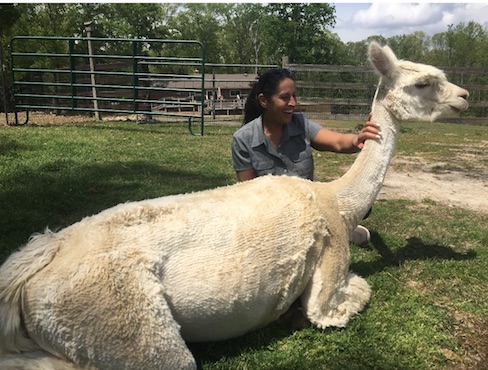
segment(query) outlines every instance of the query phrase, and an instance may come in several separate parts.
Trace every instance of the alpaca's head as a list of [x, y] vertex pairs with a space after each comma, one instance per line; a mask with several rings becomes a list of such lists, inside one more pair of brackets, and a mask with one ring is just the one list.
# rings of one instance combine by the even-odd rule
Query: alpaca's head
[[398, 60], [392, 50], [387, 46], [382, 47], [373, 41], [369, 47], [369, 59], [375, 69], [381, 76], [375, 103], [384, 106], [398, 121], [433, 121], [437, 119], [456, 116], [462, 111], [468, 108], [467, 98], [469, 94], [467, 90], [449, 82], [443, 72], [433, 66]]

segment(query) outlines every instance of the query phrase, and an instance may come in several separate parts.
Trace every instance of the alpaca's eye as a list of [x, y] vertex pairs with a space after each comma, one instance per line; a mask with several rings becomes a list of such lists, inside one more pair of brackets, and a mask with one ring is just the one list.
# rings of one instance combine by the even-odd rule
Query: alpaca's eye
[[414, 85], [414, 86], [419, 89], [421, 89], [425, 88], [429, 86], [429, 83], [427, 82], [419, 82]]

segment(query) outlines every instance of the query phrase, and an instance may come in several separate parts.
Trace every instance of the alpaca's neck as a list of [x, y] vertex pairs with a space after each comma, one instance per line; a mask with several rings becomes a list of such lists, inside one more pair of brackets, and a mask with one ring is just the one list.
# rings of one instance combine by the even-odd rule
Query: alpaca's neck
[[375, 140], [367, 140], [364, 147], [351, 167], [342, 177], [330, 184], [336, 189], [340, 213], [346, 220], [348, 225], [353, 228], [357, 225], [372, 206], [382, 186], [390, 162], [393, 155], [400, 127], [399, 122], [395, 120], [382, 104], [381, 100], [377, 96], [372, 108], [373, 117], [372, 119], [380, 125], [380, 129], [381, 139]]

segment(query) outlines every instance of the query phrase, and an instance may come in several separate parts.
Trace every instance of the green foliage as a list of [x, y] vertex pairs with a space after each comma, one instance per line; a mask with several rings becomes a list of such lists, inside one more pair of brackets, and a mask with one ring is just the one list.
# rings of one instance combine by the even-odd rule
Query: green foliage
[[487, 34], [481, 25], [474, 22], [470, 22], [466, 26], [463, 22], [456, 26], [450, 25], [446, 34], [448, 50], [447, 57], [448, 55], [447, 66], [458, 66], [460, 65], [470, 67], [480, 66], [479, 62], [486, 62], [486, 57], [479, 60], [478, 52], [477, 48], [487, 42]]
[[[20, 3], [12, 5], [1, 5], [0, 20], [0, 33], [4, 47], [13, 35], [60, 36], [82, 36], [84, 32], [83, 22], [93, 21], [95, 26], [94, 37], [144, 38], [161, 38], [198, 40], [206, 44], [207, 62], [232, 64], [281, 64], [282, 55], [288, 56], [291, 63], [318, 64], [365, 65], [366, 61], [366, 44], [373, 39], [393, 47], [399, 57], [441, 66], [462, 66], [485, 67], [488, 61], [487, 29], [472, 21], [467, 24], [450, 25], [446, 31], [430, 37], [420, 30], [408, 35], [400, 35], [388, 38], [378, 35], [359, 42], [343, 43], [333, 32], [336, 18], [334, 5], [326, 3], [123, 3]], [[173, 47], [163, 52], [176, 56], [185, 56], [183, 50]]]
[[327, 57], [332, 54], [332, 50], [329, 50], [327, 40], [331, 38], [329, 33], [325, 30], [335, 25], [335, 10], [334, 6], [326, 3], [314, 3], [310, 4], [300, 3], [271, 3], [266, 6], [267, 16], [265, 39], [269, 46], [269, 49], [274, 48], [274, 52], [271, 58], [275, 63], [279, 63], [282, 55], [287, 55], [292, 63], [316, 63], [319, 59], [323, 64], [328, 64], [332, 61]]
[[406, 59], [421, 62], [427, 59], [430, 46], [430, 39], [423, 31], [418, 31], [408, 35], [395, 36], [388, 39], [388, 44], [395, 52], [396, 56], [400, 59]]
[[[224, 26], [226, 18], [226, 14], [231, 5], [226, 4], [204, 3], [188, 3], [183, 6], [183, 9], [180, 9], [177, 14], [170, 22], [171, 33], [169, 38], [185, 40], [197, 40], [203, 43], [206, 49], [206, 61], [210, 63], [222, 63], [221, 56], [223, 53], [222, 45], [219, 41], [218, 33]], [[174, 49], [169, 50], [174, 51]]]
[[14, 4], [0, 4], [0, 38], [7, 33], [10, 29], [16, 22], [21, 15], [20, 11], [18, 7], [14, 6]]
[[265, 38], [263, 37], [265, 30], [265, 25], [263, 21], [265, 14], [265, 9], [259, 4], [249, 3], [234, 4], [232, 11], [229, 11], [226, 26], [221, 28], [216, 36], [221, 41], [223, 46], [222, 55], [222, 62], [227, 63], [256, 64], [265, 64], [267, 61], [265, 47]]

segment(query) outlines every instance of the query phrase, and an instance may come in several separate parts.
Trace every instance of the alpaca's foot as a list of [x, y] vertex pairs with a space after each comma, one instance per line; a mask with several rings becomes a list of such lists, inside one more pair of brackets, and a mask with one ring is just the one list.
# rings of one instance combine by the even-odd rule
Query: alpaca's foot
[[330, 326], [341, 327], [345, 327], [351, 317], [361, 311], [368, 302], [371, 295], [371, 289], [366, 280], [351, 272], [347, 276], [341, 288], [337, 290], [326, 307], [308, 307], [307, 311], [307, 315], [311, 323], [323, 329]]
[[371, 237], [369, 230], [365, 227], [361, 225], [358, 225], [354, 230], [352, 235], [351, 242], [361, 247], [365, 246], [370, 243]]

